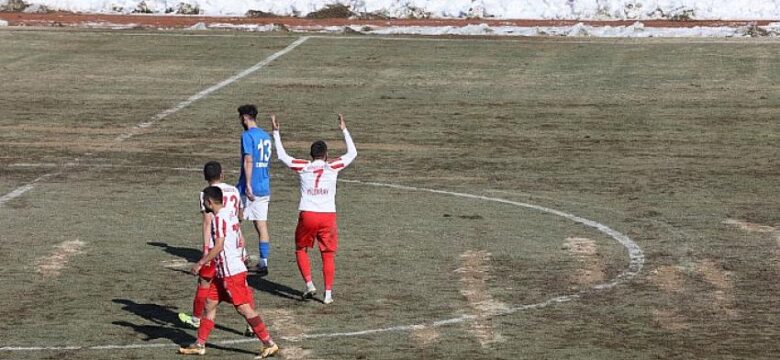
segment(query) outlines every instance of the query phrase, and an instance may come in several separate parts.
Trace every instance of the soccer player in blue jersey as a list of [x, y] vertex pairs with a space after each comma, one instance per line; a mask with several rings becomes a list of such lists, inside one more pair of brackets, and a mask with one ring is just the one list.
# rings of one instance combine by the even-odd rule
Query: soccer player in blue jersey
[[259, 246], [260, 257], [256, 270], [260, 276], [268, 275], [268, 259], [270, 248], [270, 238], [267, 225], [268, 208], [270, 199], [270, 163], [272, 147], [272, 140], [268, 133], [257, 126], [256, 118], [258, 113], [256, 106], [252, 105], [243, 105], [238, 108], [239, 118], [244, 129], [241, 139], [241, 170], [239, 180], [236, 186], [242, 197], [241, 219], [252, 221], [260, 239]]

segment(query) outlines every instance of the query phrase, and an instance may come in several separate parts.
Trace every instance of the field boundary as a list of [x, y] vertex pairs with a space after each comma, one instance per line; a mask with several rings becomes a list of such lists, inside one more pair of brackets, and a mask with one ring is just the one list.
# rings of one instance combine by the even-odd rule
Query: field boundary
[[[425, 192], [499, 203], [511, 205], [552, 214], [593, 228], [609, 236], [625, 247], [628, 252], [630, 262], [627, 268], [610, 281], [596, 285], [576, 293], [556, 296], [540, 303], [519, 305], [487, 315], [463, 315], [453, 318], [421, 323], [347, 332], [303, 334], [299, 336], [281, 338], [287, 341], [299, 341], [307, 339], [362, 336], [392, 332], [419, 330], [431, 327], [439, 327], [458, 324], [479, 319], [508, 315], [521, 311], [538, 309], [575, 300], [579, 298], [586, 293], [611, 289], [634, 278], [643, 269], [645, 258], [642, 249], [629, 237], [601, 223], [558, 210], [533, 204], [486, 196], [442, 190], [378, 182], [340, 179], [339, 182], [420, 192]], [[81, 346], [44, 347], [35, 346], [23, 347], [2, 346], [0, 351], [60, 351], [83, 350], [113, 350], [175, 347], [180, 345], [171, 343], [140, 344]], [[254, 338], [242, 338], [240, 339], [217, 341], [211, 344], [226, 345], [254, 342], [259, 341]], [[169, 168], [170, 170], [195, 171], [200, 169], [180, 168]]]

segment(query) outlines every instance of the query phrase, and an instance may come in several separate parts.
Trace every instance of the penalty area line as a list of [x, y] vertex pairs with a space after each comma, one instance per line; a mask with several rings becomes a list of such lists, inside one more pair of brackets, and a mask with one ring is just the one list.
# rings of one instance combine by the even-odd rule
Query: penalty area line
[[[558, 210], [544, 207], [537, 205], [478, 195], [386, 183], [340, 179], [339, 182], [389, 188], [401, 190], [432, 193], [507, 204], [552, 214], [593, 228], [611, 237], [627, 249], [630, 261], [628, 266], [625, 270], [610, 281], [596, 285], [576, 293], [556, 296], [542, 302], [516, 306], [489, 314], [483, 315], [466, 314], [451, 318], [416, 324], [400, 325], [382, 328], [343, 332], [304, 334], [296, 336], [280, 338], [289, 341], [299, 341], [308, 339], [361, 336], [386, 333], [418, 330], [430, 327], [438, 327], [455, 325], [480, 318], [502, 316], [522, 311], [539, 309], [554, 305], [568, 302], [578, 299], [584, 294], [590, 292], [607, 290], [632, 279], [642, 270], [645, 259], [642, 249], [629, 237], [601, 223]], [[162, 348], [175, 347], [179, 345], [168, 343], [147, 344], [108, 345], [85, 347], [75, 346], [53, 347], [0, 347], [0, 351], [86, 350]], [[258, 341], [257, 339], [242, 338], [240, 339], [215, 341], [210, 344], [224, 345], [248, 343]], [[191, 170], [179, 168], [174, 170]]]

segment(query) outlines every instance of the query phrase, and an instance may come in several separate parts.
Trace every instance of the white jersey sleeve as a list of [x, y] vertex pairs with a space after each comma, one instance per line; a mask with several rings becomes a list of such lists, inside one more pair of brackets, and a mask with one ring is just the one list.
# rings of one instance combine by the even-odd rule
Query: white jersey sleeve
[[356, 148], [349, 132], [346, 128], [343, 132], [345, 138], [345, 142], [347, 147], [347, 153], [337, 158], [329, 160], [328, 162], [331, 168], [335, 170], [339, 171], [349, 165], [353, 162], [357, 155]]
[[287, 154], [282, 143], [279, 131], [274, 129], [273, 136], [276, 150], [277, 158], [290, 168], [293, 168], [295, 164], [299, 165], [303, 163], [309, 163], [305, 160], [296, 159]]

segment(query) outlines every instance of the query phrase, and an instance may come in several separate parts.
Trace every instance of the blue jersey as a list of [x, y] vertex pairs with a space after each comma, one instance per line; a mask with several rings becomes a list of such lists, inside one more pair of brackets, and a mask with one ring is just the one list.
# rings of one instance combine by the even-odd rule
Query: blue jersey
[[251, 155], [252, 159], [252, 174], [251, 185], [254, 197], [270, 196], [270, 174], [269, 169], [270, 165], [272, 140], [268, 133], [259, 128], [250, 128], [242, 133], [241, 146], [241, 170], [239, 180], [236, 187], [242, 195], [246, 195], [246, 182], [244, 168], [244, 155]]

